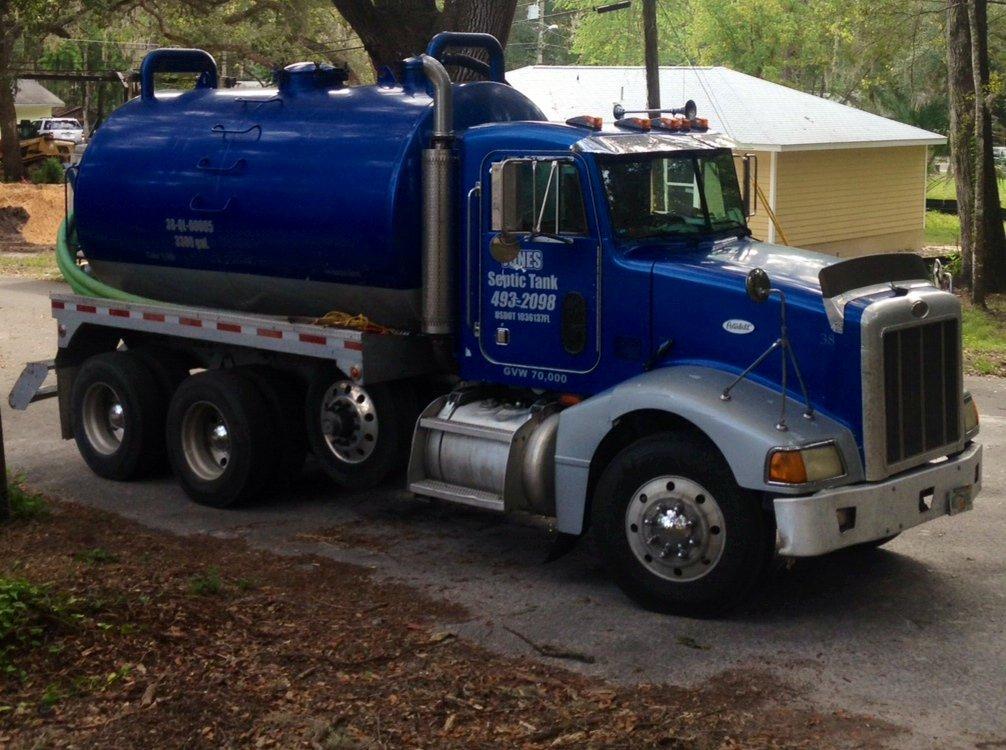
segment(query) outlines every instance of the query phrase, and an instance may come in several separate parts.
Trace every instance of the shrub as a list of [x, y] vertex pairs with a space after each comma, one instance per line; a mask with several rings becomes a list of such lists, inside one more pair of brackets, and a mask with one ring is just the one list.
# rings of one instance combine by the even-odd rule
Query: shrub
[[54, 157], [50, 157], [43, 162], [31, 175], [31, 181], [36, 184], [63, 184], [65, 177], [65, 172], [62, 163]]
[[8, 489], [11, 508], [11, 515], [13, 519], [24, 520], [30, 520], [46, 516], [49, 511], [47, 503], [42, 495], [27, 490], [24, 485], [24, 478], [21, 474], [8, 478]]

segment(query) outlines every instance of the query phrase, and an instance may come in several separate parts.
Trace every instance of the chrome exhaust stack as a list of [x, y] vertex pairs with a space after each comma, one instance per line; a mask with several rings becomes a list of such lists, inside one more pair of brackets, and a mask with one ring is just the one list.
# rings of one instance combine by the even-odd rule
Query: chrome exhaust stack
[[423, 150], [422, 163], [423, 195], [422, 328], [424, 333], [437, 336], [448, 335], [453, 332], [453, 284], [454, 278], [452, 222], [453, 218], [452, 169], [454, 161], [451, 146], [453, 139], [453, 90], [449, 75], [442, 63], [434, 57], [424, 54], [419, 57], [425, 75], [434, 88], [434, 124], [430, 147]]

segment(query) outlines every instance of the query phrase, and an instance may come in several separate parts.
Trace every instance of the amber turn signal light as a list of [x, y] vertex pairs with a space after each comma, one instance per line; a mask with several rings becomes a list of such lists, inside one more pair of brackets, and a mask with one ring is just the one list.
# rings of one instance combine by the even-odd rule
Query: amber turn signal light
[[771, 455], [769, 471], [769, 480], [773, 482], [792, 484], [802, 484], [807, 482], [807, 471], [801, 453], [797, 451], [778, 451]]

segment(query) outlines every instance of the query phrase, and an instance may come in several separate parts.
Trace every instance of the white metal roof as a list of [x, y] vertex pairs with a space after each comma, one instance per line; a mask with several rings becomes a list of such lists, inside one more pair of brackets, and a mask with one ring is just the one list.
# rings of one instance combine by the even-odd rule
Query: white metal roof
[[15, 98], [15, 107], [37, 106], [48, 107], [60, 107], [65, 106], [64, 101], [47, 89], [37, 81], [32, 79], [18, 79]]
[[[736, 142], [739, 148], [778, 151], [846, 148], [880, 146], [935, 145], [946, 143], [944, 136], [723, 67], [661, 67], [660, 88], [663, 107], [681, 107], [688, 98], [696, 101], [699, 116], [709, 118], [711, 131], [724, 133]], [[577, 115], [598, 115], [611, 122], [613, 103], [621, 103], [629, 110], [646, 108], [645, 71], [640, 67], [564, 66], [527, 66], [507, 73], [507, 80], [539, 106], [550, 120], [562, 121]]]

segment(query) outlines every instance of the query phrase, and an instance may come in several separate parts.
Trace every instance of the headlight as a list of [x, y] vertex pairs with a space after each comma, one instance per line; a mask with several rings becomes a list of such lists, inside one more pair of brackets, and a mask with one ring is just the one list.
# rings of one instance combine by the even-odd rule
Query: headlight
[[818, 482], [843, 476], [846, 472], [840, 451], [833, 441], [803, 448], [779, 448], [770, 452], [767, 468], [767, 482], [778, 484], [791, 484], [796, 485]]
[[968, 438], [973, 437], [979, 431], [979, 416], [976, 403], [973, 397], [970, 393], [964, 393], [964, 416], [965, 436]]

